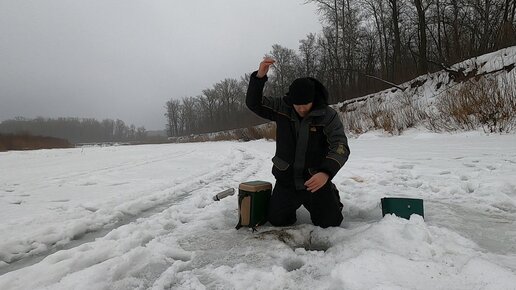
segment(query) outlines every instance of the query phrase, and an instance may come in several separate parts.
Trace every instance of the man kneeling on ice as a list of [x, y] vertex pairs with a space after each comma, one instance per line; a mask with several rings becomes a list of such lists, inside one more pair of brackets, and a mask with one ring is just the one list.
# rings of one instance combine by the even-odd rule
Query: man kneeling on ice
[[260, 64], [258, 71], [252, 72], [246, 98], [247, 107], [261, 117], [274, 121], [277, 125], [276, 142], [276, 153], [272, 160], [274, 165], [272, 171], [276, 181], [270, 201], [268, 211], [268, 221], [275, 226], [285, 226], [294, 224], [296, 220], [296, 210], [302, 205], [309, 211], [313, 224], [322, 227], [339, 226], [343, 220], [341, 203], [338, 190], [331, 180], [348, 159], [350, 152], [342, 124], [336, 111], [327, 105], [328, 93], [326, 89], [320, 82], [313, 78], [298, 78], [290, 85], [288, 93], [282, 98], [263, 97], [263, 89], [266, 81], [269, 68], [275, 61], [270, 58], [265, 58]]

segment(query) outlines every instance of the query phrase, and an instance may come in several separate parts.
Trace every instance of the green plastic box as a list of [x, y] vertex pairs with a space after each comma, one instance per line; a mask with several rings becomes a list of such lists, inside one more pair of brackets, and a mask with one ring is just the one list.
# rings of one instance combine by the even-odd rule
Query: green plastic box
[[386, 197], [381, 199], [382, 215], [384, 216], [387, 214], [393, 214], [397, 216], [402, 218], [409, 219], [412, 214], [417, 214], [424, 218], [424, 214], [423, 199], [402, 198]]
[[236, 229], [243, 227], [255, 228], [267, 222], [267, 213], [268, 205], [272, 190], [272, 184], [265, 181], [250, 181], [239, 184], [238, 200], [239, 214], [239, 221]]

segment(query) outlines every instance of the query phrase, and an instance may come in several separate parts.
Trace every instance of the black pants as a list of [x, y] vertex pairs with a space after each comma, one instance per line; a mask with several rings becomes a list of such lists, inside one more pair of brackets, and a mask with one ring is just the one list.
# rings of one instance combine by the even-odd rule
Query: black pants
[[306, 190], [296, 190], [294, 185], [283, 184], [276, 182], [269, 204], [268, 213], [268, 219], [271, 224], [275, 226], [286, 226], [294, 224], [297, 220], [296, 215], [296, 210], [302, 205], [309, 211], [313, 224], [324, 228], [332, 226], [339, 226], [343, 220], [342, 207], [338, 191], [332, 182], [328, 181], [321, 189], [313, 193]]

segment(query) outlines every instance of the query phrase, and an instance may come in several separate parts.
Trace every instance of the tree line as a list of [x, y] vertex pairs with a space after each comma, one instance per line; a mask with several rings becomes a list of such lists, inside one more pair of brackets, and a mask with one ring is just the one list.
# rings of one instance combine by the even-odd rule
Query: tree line
[[[389, 84], [380, 82], [375, 77], [394, 83], [400, 83], [425, 73], [440, 70], [460, 61], [516, 44], [515, 23], [516, 0], [309, 0], [317, 5], [324, 24], [322, 33], [313, 40], [314, 44], [311, 50], [300, 47], [301, 52], [316, 51], [311, 54], [314, 59], [316, 75], [328, 85], [335, 101], [353, 98], [385, 88]], [[305, 40], [301, 42], [313, 43]]]
[[194, 97], [187, 97], [180, 100], [176, 99], [171, 99], [166, 103], [167, 131], [168, 136], [180, 136], [212, 132], [244, 127], [256, 125], [262, 122], [259, 118], [250, 113], [247, 109], [245, 103], [245, 95], [250, 75], [246, 75], [239, 80], [229, 78], [216, 83], [212, 88], [208, 88], [202, 91], [202, 95]]
[[[283, 96], [294, 79], [303, 76], [315, 77], [325, 84], [330, 94], [330, 104], [350, 99], [381, 90], [411, 79], [422, 74], [439, 70], [466, 59], [516, 44], [515, 23], [516, 0], [308, 0], [316, 5], [324, 28], [317, 34], [312, 33], [300, 40], [298, 51], [275, 44], [268, 54], [276, 60], [264, 93], [274, 96]], [[166, 104], [167, 129], [169, 136], [176, 136], [217, 131], [252, 125], [260, 121], [245, 108], [245, 96], [249, 75], [244, 75], [240, 80], [226, 79], [203, 91], [200, 96], [184, 98], [180, 100], [173, 98]]]
[[127, 125], [120, 119], [115, 120], [107, 119], [100, 121], [88, 118], [83, 119], [77, 118], [59, 118], [55, 119], [38, 117], [34, 119], [29, 119], [18, 117], [11, 120], [7, 120], [0, 123], [0, 132], [7, 134], [24, 134], [53, 137], [65, 139], [73, 143], [110, 142], [144, 141], [147, 137], [147, 133], [144, 127], [137, 127], [134, 125]]

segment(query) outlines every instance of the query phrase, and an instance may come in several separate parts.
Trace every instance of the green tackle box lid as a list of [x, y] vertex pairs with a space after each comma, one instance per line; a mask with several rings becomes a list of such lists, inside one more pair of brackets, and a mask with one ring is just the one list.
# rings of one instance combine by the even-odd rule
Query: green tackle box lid
[[269, 182], [263, 181], [247, 181], [249, 182], [244, 182], [239, 185], [239, 190], [242, 190], [248, 192], [257, 192], [267, 190], [271, 190], [273, 185]]
[[424, 218], [424, 214], [423, 201], [422, 199], [406, 198], [392, 197], [385, 197], [381, 199], [382, 215], [384, 216], [387, 214], [393, 214], [397, 216], [402, 218], [409, 219], [412, 214], [417, 214]]

